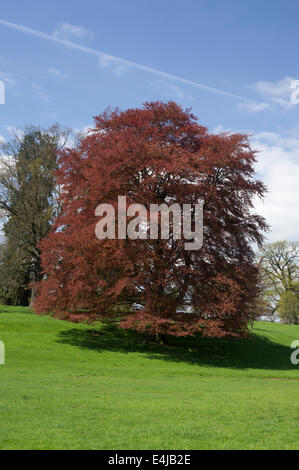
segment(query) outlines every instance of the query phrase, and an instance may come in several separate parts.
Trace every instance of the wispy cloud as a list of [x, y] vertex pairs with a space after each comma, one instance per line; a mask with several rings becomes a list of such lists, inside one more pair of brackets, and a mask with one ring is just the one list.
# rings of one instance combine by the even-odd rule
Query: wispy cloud
[[17, 24], [0, 19], [0, 25], [2, 25], [16, 30], [42, 39], [60, 44], [71, 49], [80, 51], [80, 52], [93, 55], [104, 61], [113, 62], [116, 64], [130, 67], [157, 75], [165, 79], [171, 80], [203, 90], [247, 102], [251, 102], [252, 100], [239, 95], [212, 87], [187, 79], [171, 74], [146, 66], [129, 60], [111, 55], [98, 50], [75, 43], [67, 39], [63, 39], [59, 37], [52, 35], [18, 24]]
[[10, 137], [16, 137], [20, 139], [22, 139], [24, 135], [24, 130], [20, 128], [16, 127], [12, 125], [6, 125], [4, 126], [6, 131]]
[[291, 88], [291, 84], [294, 78], [287, 76], [282, 79], [275, 82], [267, 81], [257, 81], [250, 87], [265, 99], [277, 104], [282, 107], [286, 109], [290, 109], [294, 106], [290, 100], [292, 90]]
[[164, 89], [166, 94], [169, 98], [184, 99], [192, 100], [194, 98], [191, 96], [186, 94], [182, 89], [182, 88], [175, 84], [175, 83], [163, 80], [157, 80], [154, 85]]
[[15, 79], [11, 74], [3, 72], [0, 71], [0, 79], [4, 81], [6, 85], [11, 86], [15, 85], [16, 84], [16, 80]]
[[58, 27], [53, 31], [52, 35], [57, 38], [61, 39], [65, 39], [68, 40], [74, 38], [92, 38], [93, 36], [93, 32], [81, 26], [71, 25], [73, 24], [67, 23], [59, 23]]
[[129, 68], [128, 64], [119, 63], [114, 60], [106, 55], [102, 55], [98, 60], [98, 64], [101, 69], [107, 69], [109, 68], [115, 75], [120, 76], [124, 74]]
[[48, 70], [49, 74], [55, 77], [61, 77], [65, 78], [66, 76], [67, 75], [60, 70], [61, 69], [53, 68], [49, 68]]
[[250, 113], [256, 113], [262, 111], [270, 107], [269, 103], [263, 102], [258, 102], [252, 101], [250, 102], [243, 102], [238, 104], [238, 108], [241, 110], [244, 110]]
[[38, 84], [34, 83], [33, 82], [32, 86], [34, 90], [36, 90], [35, 96], [41, 101], [45, 103], [50, 103], [51, 101], [47, 94], [44, 90], [42, 86]]

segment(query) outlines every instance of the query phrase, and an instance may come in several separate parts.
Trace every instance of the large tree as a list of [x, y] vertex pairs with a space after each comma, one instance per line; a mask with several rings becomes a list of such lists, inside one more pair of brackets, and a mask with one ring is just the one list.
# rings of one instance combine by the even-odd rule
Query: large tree
[[54, 172], [57, 167], [57, 153], [63, 146], [70, 132], [56, 125], [48, 129], [44, 130], [34, 127], [27, 127], [22, 135], [16, 135], [12, 140], [1, 145], [0, 152], [0, 208], [3, 224], [4, 242], [1, 248], [0, 271], [0, 283], [12, 297], [13, 303], [26, 303], [28, 296], [25, 291], [32, 282], [31, 304], [33, 304], [35, 296], [35, 283], [41, 279], [41, 264], [38, 243], [48, 232], [57, 208], [57, 188], [54, 177]]
[[[290, 293], [298, 296], [299, 268], [299, 244], [295, 242], [289, 242], [284, 240], [265, 244], [260, 251], [258, 255], [260, 275], [264, 282], [264, 288], [262, 294], [265, 308], [264, 313], [274, 317], [277, 312], [283, 308], [280, 306], [282, 297], [287, 294], [282, 302], [284, 306], [288, 304], [288, 300], [292, 299], [294, 295], [287, 295]], [[285, 312], [285, 308], [282, 310]]]
[[[49, 235], [40, 243], [45, 278], [40, 284], [36, 307], [39, 313], [52, 312], [55, 316], [75, 321], [103, 319], [107, 321], [121, 321], [121, 327], [158, 334], [191, 335], [199, 332], [207, 336], [239, 335], [245, 331], [256, 290], [256, 270], [251, 242], [262, 243], [261, 231], [266, 228], [264, 218], [252, 213], [252, 201], [255, 196], [263, 196], [266, 187], [254, 176], [255, 153], [251, 149], [246, 135], [225, 133], [214, 135], [198, 123], [194, 116], [174, 103], [145, 103], [143, 109], [109, 110], [95, 118], [95, 127], [77, 148], [63, 150], [59, 160], [58, 180], [63, 189], [60, 200], [62, 210]], [[95, 227], [100, 218], [94, 216], [96, 207], [101, 203], [117, 204], [118, 195], [127, 197], [127, 204], [138, 203], [144, 205], [149, 212], [149, 204], [196, 204], [204, 200], [204, 243], [200, 250], [185, 250], [184, 240], [162, 239], [160, 231], [158, 240], [144, 239], [96, 239]]]
[[299, 299], [295, 292], [291, 291], [285, 291], [281, 296], [279, 300], [278, 309], [279, 317], [283, 323], [294, 324], [299, 324]]
[[31, 271], [33, 267], [31, 256], [15, 244], [13, 240], [8, 239], [0, 245], [0, 296], [6, 303], [14, 305], [28, 305], [30, 299], [30, 295]]

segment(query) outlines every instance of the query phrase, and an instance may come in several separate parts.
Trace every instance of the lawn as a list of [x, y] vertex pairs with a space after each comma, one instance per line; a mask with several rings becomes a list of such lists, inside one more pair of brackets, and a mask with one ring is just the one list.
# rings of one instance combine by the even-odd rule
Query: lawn
[[179, 449], [299, 449], [299, 367], [290, 363], [290, 342], [299, 338], [299, 327], [262, 322], [255, 322], [252, 338], [240, 341], [206, 340], [201, 339], [173, 340], [167, 345], [157, 345], [133, 333], [120, 331], [116, 327], [79, 325], [32, 314], [27, 308], [1, 306], [0, 311], [0, 338], [6, 346], [6, 364], [0, 366], [0, 449]]

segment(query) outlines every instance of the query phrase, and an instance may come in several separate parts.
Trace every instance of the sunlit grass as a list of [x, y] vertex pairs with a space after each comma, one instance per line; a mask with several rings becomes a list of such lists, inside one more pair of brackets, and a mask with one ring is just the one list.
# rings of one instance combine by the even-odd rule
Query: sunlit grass
[[5, 449], [262, 449], [298, 449], [299, 407], [299, 367], [290, 363], [291, 341], [299, 338], [299, 327], [261, 322], [256, 322], [252, 339], [233, 341], [194, 339], [172, 340], [166, 345], [158, 345], [137, 334], [121, 331], [114, 327], [79, 325], [34, 315], [26, 308], [2, 306], [0, 310], [0, 338], [6, 345], [6, 364], [0, 366], [0, 448]]

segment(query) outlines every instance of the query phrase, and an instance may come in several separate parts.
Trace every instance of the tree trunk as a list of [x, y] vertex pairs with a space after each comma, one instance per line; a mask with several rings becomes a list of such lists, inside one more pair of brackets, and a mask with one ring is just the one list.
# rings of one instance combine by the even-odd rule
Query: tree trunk
[[34, 305], [36, 298], [36, 286], [37, 282], [41, 281], [42, 277], [41, 270], [42, 272], [40, 257], [38, 257], [36, 261], [34, 273], [33, 271], [33, 279], [31, 291], [31, 297], [29, 306], [31, 309]]
[[36, 283], [34, 282], [31, 289], [31, 296], [30, 301], [29, 308], [33, 308], [36, 296]]

